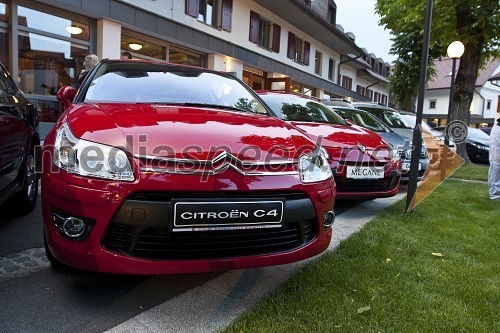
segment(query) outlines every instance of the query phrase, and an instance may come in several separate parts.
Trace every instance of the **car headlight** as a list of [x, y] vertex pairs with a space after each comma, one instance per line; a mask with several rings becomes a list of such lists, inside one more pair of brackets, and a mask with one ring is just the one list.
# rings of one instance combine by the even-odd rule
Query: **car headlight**
[[317, 182], [325, 180], [333, 176], [332, 172], [328, 163], [324, 150], [319, 149], [309, 154], [302, 155], [299, 160], [299, 164], [301, 180], [302, 182], [307, 183]]
[[469, 144], [479, 149], [480, 150], [484, 150], [489, 151], [489, 146], [484, 145], [479, 143], [471, 142], [469, 142]]
[[399, 149], [398, 151], [398, 147], [391, 144], [389, 144], [389, 153], [392, 155], [390, 156], [392, 161], [395, 162], [399, 161], [401, 159], [401, 155]]
[[53, 162], [56, 166], [68, 172], [84, 176], [108, 179], [120, 181], [134, 181], [134, 177], [130, 163], [126, 154], [123, 150], [113, 147], [76, 138], [71, 131], [67, 123], [64, 123], [57, 131], [54, 147]]

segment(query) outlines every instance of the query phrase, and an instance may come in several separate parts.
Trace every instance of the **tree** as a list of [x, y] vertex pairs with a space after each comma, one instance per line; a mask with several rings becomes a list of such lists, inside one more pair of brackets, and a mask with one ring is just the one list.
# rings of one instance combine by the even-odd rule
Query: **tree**
[[[500, 4], [498, 0], [434, 0], [429, 57], [429, 69], [427, 78], [432, 77], [432, 63], [438, 57], [446, 55], [446, 47], [454, 40], [461, 40], [465, 46], [465, 51], [460, 61], [455, 83], [455, 89], [452, 105], [451, 119], [468, 123], [469, 111], [480, 66], [490, 59], [499, 57], [500, 36], [498, 14], [500, 10]], [[399, 103], [412, 103], [418, 91], [418, 76], [421, 59], [421, 49], [423, 34], [425, 1], [417, 0], [377, 0], [376, 11], [381, 17], [380, 23], [395, 35], [391, 53], [398, 56], [394, 68], [393, 75], [390, 79], [390, 90], [396, 94]], [[457, 144], [457, 153], [466, 159], [465, 143]]]
[[[425, 1], [419, 0], [377, 0], [375, 8], [377, 13], [381, 16], [380, 23], [386, 28], [392, 31], [394, 37], [390, 53], [398, 57], [394, 63], [391, 73], [389, 86], [389, 90], [395, 97], [401, 109], [411, 111], [415, 111], [415, 103], [417, 98], [423, 41]], [[446, 52], [446, 45], [443, 45], [441, 37], [436, 38], [436, 29], [433, 24], [433, 33], [431, 36], [428, 60], [427, 80], [431, 78], [435, 71], [432, 65], [435, 59], [439, 57]], [[444, 34], [443, 30], [440, 34]]]
[[[457, 39], [461, 41], [465, 47], [464, 53], [460, 60], [455, 83], [455, 89], [452, 101], [451, 120], [457, 120], [468, 123], [469, 117], [469, 111], [472, 101], [476, 82], [480, 67], [487, 61], [492, 58], [498, 58], [500, 55], [500, 27], [499, 20], [500, 4], [498, 0], [455, 0], [453, 7], [456, 14], [455, 30], [457, 34]], [[457, 154], [468, 160], [466, 151], [465, 142], [457, 144]]]

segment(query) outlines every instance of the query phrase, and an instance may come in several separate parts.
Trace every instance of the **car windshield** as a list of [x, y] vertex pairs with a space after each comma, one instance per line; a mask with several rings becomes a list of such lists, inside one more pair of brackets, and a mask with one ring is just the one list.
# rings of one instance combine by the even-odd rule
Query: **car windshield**
[[386, 123], [389, 127], [396, 128], [411, 128], [409, 124], [402, 118], [400, 114], [394, 111], [387, 110], [383, 110], [383, 122]]
[[377, 107], [373, 107], [364, 105], [356, 105], [355, 103], [354, 107], [364, 110], [368, 111], [376, 116], [385, 124], [391, 128], [395, 128], [412, 129], [408, 123], [403, 119], [399, 113], [394, 110]]
[[[413, 128], [415, 127], [416, 121], [416, 115], [410, 114], [400, 114], [403, 119]], [[421, 124], [422, 128], [427, 131], [431, 133], [432, 129], [427, 123], [422, 121]]]
[[228, 108], [262, 114], [267, 114], [266, 108], [262, 104], [247, 88], [234, 78], [215, 72], [206, 71], [202, 69], [163, 64], [143, 63], [118, 62], [114, 63], [103, 63], [97, 68], [91, 81], [87, 83], [83, 98], [84, 102], [97, 102], [163, 104], [179, 104]]
[[315, 122], [336, 124], [341, 125], [345, 125], [343, 119], [332, 111], [326, 106], [321, 103], [315, 101], [308, 98], [298, 96], [290, 94], [264, 94], [260, 96], [264, 101], [279, 118], [290, 121], [294, 121]]
[[474, 139], [489, 140], [490, 138], [490, 136], [481, 130], [480, 129], [472, 128], [469, 127], [468, 130], [468, 135], [467, 133], [468, 138]]
[[352, 109], [338, 108], [333, 107], [332, 109], [343, 118], [351, 120], [354, 124], [371, 130], [377, 132], [389, 132], [390, 130], [388, 127], [374, 116], [364, 111]]

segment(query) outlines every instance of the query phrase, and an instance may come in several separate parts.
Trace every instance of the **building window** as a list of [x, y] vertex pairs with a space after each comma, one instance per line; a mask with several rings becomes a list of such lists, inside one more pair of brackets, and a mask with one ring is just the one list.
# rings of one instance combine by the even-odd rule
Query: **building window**
[[232, 14], [233, 0], [185, 0], [185, 13], [195, 18], [204, 23], [226, 31], [231, 31]]
[[491, 108], [492, 100], [487, 100], [486, 107], [487, 110], [490, 110]]
[[366, 88], [360, 85], [357, 85], [356, 90], [356, 92], [362, 95], [365, 95], [366, 93]]
[[336, 64], [334, 59], [330, 58], [329, 61], [328, 78], [330, 81], [334, 81], [335, 79], [335, 68]]
[[336, 7], [334, 4], [330, 3], [329, 5], [328, 3], [328, 10], [327, 19], [329, 23], [335, 26], [336, 24]]
[[[133, 58], [155, 60], [166, 60], [172, 63], [183, 64], [201, 67], [204, 67], [204, 59], [200, 54], [186, 50], [175, 45], [168, 44], [167, 42], [144, 35], [138, 33], [130, 30], [122, 29], [121, 42], [121, 51], [127, 51], [132, 53]], [[128, 46], [131, 42], [141, 44], [142, 48], [139, 50], [132, 51]]]
[[168, 54], [168, 61], [172, 63], [182, 64], [186, 65], [202, 67], [203, 65], [203, 59], [201, 55], [188, 51], [175, 47], [169, 47]]
[[266, 20], [261, 17], [259, 17], [259, 39], [257, 44], [262, 47], [269, 49], [270, 47], [270, 42], [271, 24], [270, 22]]
[[291, 59], [298, 63], [303, 64], [307, 66], [309, 65], [310, 57], [310, 43], [301, 39], [297, 37], [291, 32], [289, 32], [288, 41], [288, 49], [287, 56]]
[[380, 101], [380, 93], [376, 91], [375, 90], [373, 98], [373, 102], [379, 103]]
[[8, 34], [7, 13], [7, 9], [6, 4], [0, 2], [0, 60], [8, 69], [9, 65], [9, 61], [8, 42], [7, 44], [8, 38]]
[[387, 105], [388, 103], [388, 96], [384, 94], [381, 94], [381, 102], [383, 105]]
[[[150, 41], [143, 39], [135, 37], [136, 34], [127, 30], [123, 30], [123, 33], [121, 37], [121, 50], [126, 51], [132, 53], [134, 58], [146, 59], [155, 60], [153, 59], [166, 60], [166, 47]], [[138, 50], [134, 50], [129, 47], [130, 43], [139, 44], [143, 47]]]
[[292, 82], [291, 87], [291, 91], [297, 93], [303, 94], [309, 96], [316, 96], [317, 90], [316, 88], [306, 85], [301, 84], [297, 82]]
[[198, 20], [212, 26], [217, 26], [217, 5], [216, 0], [200, 0], [199, 3]]
[[350, 76], [343, 75], [342, 78], [341, 86], [350, 90], [352, 89], [352, 78], [348, 77]]
[[30, 99], [40, 107], [40, 113], [39, 118], [41, 122], [56, 122], [61, 112], [60, 103], [56, 101], [55, 96], [60, 87], [68, 85], [77, 86], [77, 76], [83, 68], [83, 60], [90, 52], [90, 35], [89, 26], [86, 18], [59, 11], [43, 12], [26, 7], [18, 6], [18, 43], [19, 47], [18, 72], [18, 81], [20, 89], [27, 94]]
[[366, 87], [366, 91], [365, 96], [369, 97], [371, 99], [373, 95], [373, 91], [371, 89], [367, 88]]
[[322, 53], [318, 51], [316, 51], [315, 54], [315, 74], [320, 75], [321, 75], [321, 69], [322, 57]]
[[249, 40], [254, 43], [264, 48], [269, 49], [275, 52], [279, 53], [280, 48], [281, 26], [272, 23], [255, 12], [251, 11], [250, 14], [250, 19]]
[[430, 100], [429, 103], [429, 109], [436, 109], [436, 102], [438, 101], [434, 100]]

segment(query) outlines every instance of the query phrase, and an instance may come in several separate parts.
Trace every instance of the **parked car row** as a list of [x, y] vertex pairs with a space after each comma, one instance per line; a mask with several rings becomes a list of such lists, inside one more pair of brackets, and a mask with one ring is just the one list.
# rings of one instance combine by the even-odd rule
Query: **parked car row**
[[[230, 74], [199, 68], [153, 61], [104, 59], [88, 74], [78, 89], [66, 85], [58, 91], [57, 97], [65, 105], [65, 111], [45, 139], [41, 156], [41, 183], [44, 239], [47, 256], [54, 266], [66, 266], [111, 273], [140, 274], [184, 273], [245, 268], [289, 263], [319, 254], [327, 248], [331, 238], [335, 200], [358, 198], [367, 199], [396, 195], [401, 179], [407, 176], [411, 154], [411, 140], [400, 136], [370, 113], [352, 107], [333, 107], [313, 98], [284, 92], [254, 91]], [[15, 159], [2, 154], [2, 199], [14, 193], [32, 209], [38, 188], [33, 159], [33, 147], [40, 143], [36, 132], [36, 113], [20, 92], [16, 90], [18, 105], [14, 108], [2, 102], [2, 114], [16, 111], [18, 119], [12, 135], [2, 135], [6, 148], [22, 136], [23, 148]], [[421, 155], [421, 176], [427, 167], [428, 159], [424, 148]], [[394, 123], [399, 121], [391, 111], [386, 116]]]
[[[468, 158], [474, 163], [485, 164], [489, 164], [489, 142], [490, 136], [485, 132], [481, 129], [467, 127], [466, 146], [466, 150]], [[434, 129], [440, 131], [445, 132], [446, 128], [443, 126], [439, 126]]]
[[[325, 102], [330, 108], [355, 124], [376, 132], [379, 135], [386, 141], [397, 148], [397, 153], [401, 158], [401, 180], [403, 183], [408, 182], [412, 150], [413, 129], [403, 118], [401, 114], [392, 108], [374, 103], [349, 102], [340, 100], [331, 100]], [[426, 145], [423, 141], [419, 157], [418, 174], [418, 180], [422, 179], [428, 167], [430, 160]]]

